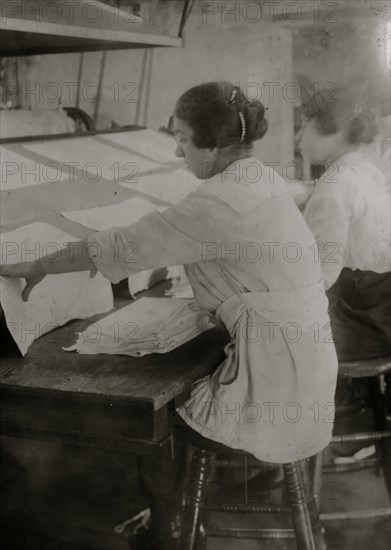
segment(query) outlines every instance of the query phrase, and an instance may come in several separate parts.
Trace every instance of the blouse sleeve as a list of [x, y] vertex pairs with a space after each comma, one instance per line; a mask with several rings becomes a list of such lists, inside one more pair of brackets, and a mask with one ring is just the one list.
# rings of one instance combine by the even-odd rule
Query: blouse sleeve
[[347, 174], [340, 173], [337, 181], [329, 181], [326, 173], [324, 178], [319, 182], [305, 209], [304, 216], [318, 246], [320, 260], [326, 289], [330, 288], [336, 281], [344, 265], [347, 252], [349, 230], [354, 210], [354, 197], [351, 193], [350, 183], [346, 179]]
[[111, 229], [95, 233], [88, 238], [88, 252], [97, 269], [112, 282], [116, 283], [134, 273], [140, 271], [157, 268], [190, 263], [201, 262], [203, 255], [203, 242], [208, 241], [207, 234], [206, 218], [197, 202], [188, 198], [174, 206], [160, 213], [156, 211], [144, 216], [135, 224], [125, 227]]

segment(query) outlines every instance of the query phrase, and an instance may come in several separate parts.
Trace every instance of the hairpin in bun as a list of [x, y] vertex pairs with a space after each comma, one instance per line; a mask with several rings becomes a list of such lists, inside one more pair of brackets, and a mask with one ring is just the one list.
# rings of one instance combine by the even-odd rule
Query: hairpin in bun
[[[241, 129], [242, 127], [240, 142], [243, 142], [244, 139], [246, 134], [246, 124], [244, 115], [242, 111], [239, 111], [238, 113], [241, 123]], [[228, 104], [235, 104], [237, 101], [238, 87], [234, 86], [232, 89], [231, 95], [229, 101], [228, 99]]]

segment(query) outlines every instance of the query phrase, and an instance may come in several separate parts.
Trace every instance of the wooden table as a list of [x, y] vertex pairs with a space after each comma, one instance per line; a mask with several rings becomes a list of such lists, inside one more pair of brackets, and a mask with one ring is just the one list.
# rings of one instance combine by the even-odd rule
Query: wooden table
[[83, 355], [62, 351], [62, 346], [71, 345], [75, 340], [76, 332], [80, 332], [96, 318], [85, 321], [72, 322], [45, 335], [34, 342], [23, 359], [16, 350], [3, 353], [0, 372], [0, 392], [1, 428], [4, 435], [32, 439], [64, 442], [79, 445], [90, 445], [119, 450], [127, 450], [141, 454], [147, 453], [164, 454], [171, 452], [171, 420], [174, 409], [188, 398], [192, 383], [213, 370], [223, 359], [223, 347], [228, 341], [227, 333], [221, 327], [209, 330], [190, 342], [167, 354], [152, 354], [139, 358], [105, 355]]

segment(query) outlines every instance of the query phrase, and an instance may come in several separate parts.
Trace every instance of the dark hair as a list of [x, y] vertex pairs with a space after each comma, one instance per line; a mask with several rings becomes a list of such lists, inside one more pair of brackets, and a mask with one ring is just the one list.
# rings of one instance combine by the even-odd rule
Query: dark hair
[[[187, 122], [193, 131], [193, 143], [199, 148], [221, 148], [233, 145], [249, 148], [254, 141], [262, 138], [266, 133], [268, 126], [268, 122], [264, 117], [266, 108], [258, 101], [249, 101], [239, 88], [228, 82], [211, 82], [199, 85], [188, 90], [179, 98], [174, 111], [175, 116]], [[239, 112], [243, 115], [245, 126], [245, 133], [242, 139], [243, 125]]]
[[331, 135], [343, 130], [346, 140], [349, 144], [358, 145], [362, 143], [371, 144], [377, 134], [377, 126], [375, 116], [367, 103], [354, 93], [344, 89], [339, 89], [337, 94], [333, 94], [331, 90], [324, 90], [315, 93], [303, 103], [302, 107], [304, 114], [307, 119], [315, 119], [318, 132], [322, 135]]

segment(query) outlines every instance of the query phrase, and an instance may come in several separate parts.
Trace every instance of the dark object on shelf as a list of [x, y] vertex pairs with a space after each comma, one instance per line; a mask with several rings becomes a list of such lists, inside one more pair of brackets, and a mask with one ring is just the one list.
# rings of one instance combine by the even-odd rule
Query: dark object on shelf
[[75, 123], [75, 132], [94, 131], [94, 125], [92, 120], [90, 116], [86, 112], [79, 108], [75, 107], [64, 107], [63, 109], [67, 114]]

